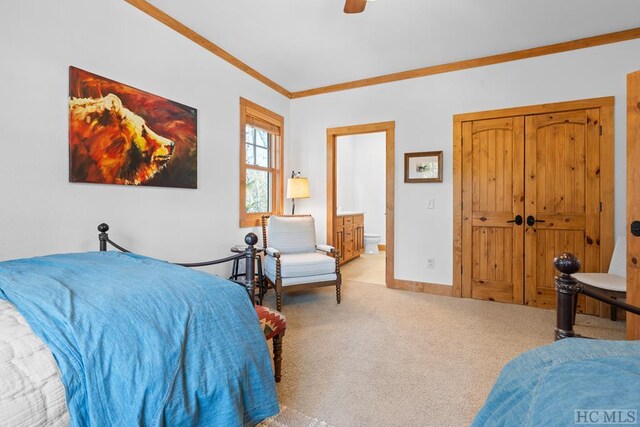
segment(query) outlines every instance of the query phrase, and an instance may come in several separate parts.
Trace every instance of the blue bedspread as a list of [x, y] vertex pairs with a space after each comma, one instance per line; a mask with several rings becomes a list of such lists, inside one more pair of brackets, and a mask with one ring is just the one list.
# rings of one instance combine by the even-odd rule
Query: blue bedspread
[[640, 342], [606, 341], [573, 338], [562, 340], [550, 345], [538, 348], [520, 355], [504, 367], [485, 404], [473, 422], [473, 426], [567, 426], [581, 423], [590, 425], [610, 423], [640, 425]]
[[114, 252], [91, 253], [59, 255], [0, 262], [0, 296], [12, 303], [27, 320], [36, 334], [49, 346], [59, 365], [65, 386], [71, 421], [74, 426], [195, 425], [224, 426], [251, 425], [279, 411], [268, 349], [255, 312], [244, 289], [236, 284], [214, 276], [145, 257]]

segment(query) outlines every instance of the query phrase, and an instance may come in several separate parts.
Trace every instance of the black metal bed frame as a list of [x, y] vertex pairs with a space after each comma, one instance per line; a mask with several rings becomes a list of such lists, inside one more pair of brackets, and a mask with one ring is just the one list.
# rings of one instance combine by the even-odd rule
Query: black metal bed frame
[[575, 255], [566, 252], [553, 259], [555, 268], [561, 273], [555, 277], [556, 297], [556, 313], [557, 317], [555, 331], [555, 340], [571, 337], [582, 337], [574, 332], [573, 327], [575, 323], [578, 295], [582, 294], [600, 301], [611, 305], [613, 310], [619, 308], [634, 314], [640, 315], [640, 308], [615, 299], [608, 295], [595, 289], [595, 288], [580, 282], [571, 275], [579, 271], [581, 264], [579, 260]]
[[[245, 260], [245, 269], [244, 280], [240, 281], [232, 279], [229, 279], [241, 285], [246, 289], [253, 304], [255, 304], [255, 296], [254, 298], [256, 284], [255, 275], [255, 260], [257, 255], [257, 251], [255, 245], [258, 241], [258, 236], [254, 233], [248, 233], [244, 239], [247, 246], [243, 252], [223, 258], [209, 261], [186, 263], [172, 263], [174, 264], [186, 267], [201, 267], [214, 265], [243, 260]], [[121, 252], [128, 253], [132, 253], [131, 251], [119, 245], [111, 240], [108, 235], [109, 225], [105, 223], [101, 223], [97, 228], [100, 233], [98, 234], [99, 244], [99, 250], [103, 252], [107, 250], [108, 244]]]

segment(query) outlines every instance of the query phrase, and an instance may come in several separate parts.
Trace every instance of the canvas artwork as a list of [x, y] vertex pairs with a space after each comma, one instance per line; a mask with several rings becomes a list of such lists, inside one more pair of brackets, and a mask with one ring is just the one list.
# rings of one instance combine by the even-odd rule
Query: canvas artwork
[[69, 106], [69, 134], [70, 182], [75, 182], [193, 188], [197, 188], [197, 109], [134, 88], [74, 67], [70, 67]]

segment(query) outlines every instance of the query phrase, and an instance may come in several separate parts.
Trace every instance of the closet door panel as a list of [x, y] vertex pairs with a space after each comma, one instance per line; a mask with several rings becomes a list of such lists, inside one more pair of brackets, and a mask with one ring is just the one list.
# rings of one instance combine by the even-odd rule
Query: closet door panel
[[462, 295], [475, 298], [505, 302], [523, 303], [523, 226], [512, 222], [517, 215], [523, 216], [523, 168], [524, 150], [523, 117], [504, 118], [463, 123], [463, 236], [463, 254]]
[[[525, 165], [526, 217], [536, 221], [526, 225], [525, 238], [525, 273], [526, 304], [538, 307], [555, 308], [555, 287], [552, 261], [555, 256], [566, 251], [576, 254], [583, 262], [583, 271], [599, 271], [599, 110], [581, 110], [577, 111], [529, 116], [526, 119], [526, 155]], [[597, 303], [585, 302], [583, 297], [578, 306], [588, 312], [597, 311]]]

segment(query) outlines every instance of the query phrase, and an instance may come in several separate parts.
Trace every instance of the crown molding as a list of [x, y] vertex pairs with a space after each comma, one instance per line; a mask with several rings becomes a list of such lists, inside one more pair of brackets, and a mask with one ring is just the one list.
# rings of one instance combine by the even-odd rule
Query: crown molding
[[286, 97], [291, 99], [291, 93], [286, 89], [229, 53], [223, 49], [161, 10], [144, 0], [123, 0], [148, 15], [166, 25], [230, 64], [256, 79]]
[[382, 84], [416, 78], [497, 64], [587, 48], [626, 41], [640, 38], [640, 27], [538, 47], [472, 59], [431, 66], [325, 86], [304, 90], [291, 92], [232, 55], [220, 47], [145, 0], [124, 0], [124, 1], [176, 31], [220, 58], [281, 94], [287, 98], [294, 99]]
[[387, 83], [445, 73], [513, 61], [559, 53], [608, 44], [631, 40], [640, 38], [640, 27], [631, 29], [554, 44], [489, 56], [426, 67], [379, 76], [305, 90], [292, 92], [291, 99], [299, 98]]

